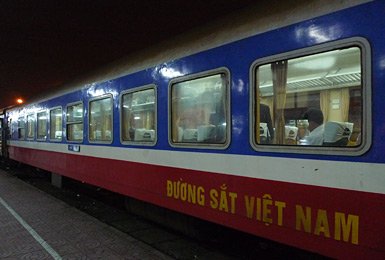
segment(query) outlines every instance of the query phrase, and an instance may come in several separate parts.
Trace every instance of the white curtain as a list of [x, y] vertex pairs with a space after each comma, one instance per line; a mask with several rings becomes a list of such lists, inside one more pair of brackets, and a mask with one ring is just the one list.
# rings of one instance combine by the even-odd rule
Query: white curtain
[[349, 88], [342, 88], [341, 91], [341, 117], [344, 122], [347, 122], [348, 120], [349, 113], [350, 99], [350, 93]]
[[320, 92], [320, 108], [323, 114], [324, 118], [324, 123], [328, 121], [329, 116], [330, 100], [330, 91], [328, 90], [324, 90]]

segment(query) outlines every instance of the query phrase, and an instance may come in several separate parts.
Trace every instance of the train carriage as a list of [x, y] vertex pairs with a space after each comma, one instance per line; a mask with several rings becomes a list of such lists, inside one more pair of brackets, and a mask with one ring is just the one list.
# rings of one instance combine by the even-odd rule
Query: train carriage
[[[49, 94], [35, 102], [6, 110], [4, 115], [10, 131], [7, 147], [9, 158], [141, 200], [256, 235], [335, 258], [383, 258], [385, 254], [385, 176], [383, 108], [385, 73], [385, 23], [383, 17], [385, 6], [384, 1], [311, 1], [306, 4], [283, 4], [274, 14], [249, 16], [250, 12], [237, 14], [237, 23], [214, 27], [216, 35], [195, 38], [196, 34], [180, 38], [176, 42], [123, 61], [78, 84], [72, 84], [64, 91]], [[310, 138], [318, 131], [318, 143]]]

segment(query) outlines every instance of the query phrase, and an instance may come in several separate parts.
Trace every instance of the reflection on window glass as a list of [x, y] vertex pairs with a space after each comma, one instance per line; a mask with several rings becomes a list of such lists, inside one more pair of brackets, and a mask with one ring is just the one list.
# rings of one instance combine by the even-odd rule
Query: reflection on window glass
[[52, 109], [50, 112], [50, 140], [62, 141], [62, 108], [55, 108], [57, 109]]
[[34, 139], [35, 135], [35, 122], [34, 115], [28, 115], [27, 118], [27, 138], [30, 139]]
[[122, 95], [122, 141], [143, 142], [148, 142], [152, 143], [155, 142], [156, 132], [156, 124], [155, 101], [156, 101], [154, 88], [135, 91]]
[[91, 101], [89, 108], [89, 141], [112, 141], [112, 97], [107, 97], [100, 99]]
[[67, 106], [66, 121], [66, 130], [67, 140], [70, 141], [75, 141], [79, 142], [83, 140], [83, 104], [81, 103], [71, 105]]
[[172, 120], [172, 142], [177, 143], [196, 143], [223, 144], [227, 141], [226, 125], [228, 124], [227, 111], [227, 92], [226, 77], [224, 73], [200, 78], [176, 83], [172, 85], [172, 101], [171, 106]]
[[18, 138], [21, 139], [25, 139], [25, 123], [24, 118], [19, 118], [18, 121]]
[[47, 124], [48, 120], [47, 117], [47, 112], [39, 112], [41, 113], [37, 113], [37, 139], [45, 140], [47, 137]]
[[255, 105], [255, 141], [259, 144], [330, 146], [357, 146], [361, 143], [360, 139], [363, 107], [362, 100], [361, 61], [361, 50], [357, 47], [352, 47], [286, 60], [281, 60], [256, 67], [256, 83], [257, 87]]

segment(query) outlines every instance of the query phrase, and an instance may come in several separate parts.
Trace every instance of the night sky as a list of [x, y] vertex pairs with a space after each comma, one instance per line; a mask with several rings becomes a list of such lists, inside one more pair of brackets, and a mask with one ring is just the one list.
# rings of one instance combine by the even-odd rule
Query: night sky
[[20, 96], [27, 100], [32, 98], [47, 90], [58, 88], [63, 84], [138, 50], [205, 24], [220, 17], [251, 5], [255, 1], [249, 0], [229, 0], [183, 1], [179, 0], [163, 1], [159, 0], [147, 1], [114, 1], [110, 0], [100, 1], [96, 0], [88, 1], [36, 1], [0, 0], [0, 110], [15, 103], [15, 99]]

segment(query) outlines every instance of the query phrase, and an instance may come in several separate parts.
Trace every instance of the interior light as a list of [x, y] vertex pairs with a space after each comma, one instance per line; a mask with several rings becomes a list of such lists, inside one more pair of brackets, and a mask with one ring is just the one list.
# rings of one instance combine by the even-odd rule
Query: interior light
[[332, 56], [327, 56], [325, 57], [321, 57], [309, 59], [302, 59], [304, 60], [298, 59], [299, 62], [295, 63], [294, 66], [295, 67], [303, 69], [315, 70], [319, 70], [330, 69], [334, 66], [336, 62], [336, 58]]
[[23, 104], [24, 102], [25, 101], [21, 98], [17, 98], [16, 101], [17, 104]]

